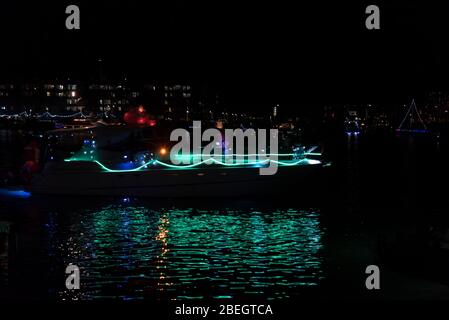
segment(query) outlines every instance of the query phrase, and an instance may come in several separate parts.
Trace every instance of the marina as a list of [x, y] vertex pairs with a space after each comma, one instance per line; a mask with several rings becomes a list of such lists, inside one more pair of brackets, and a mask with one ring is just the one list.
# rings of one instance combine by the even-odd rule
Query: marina
[[[4, 1], [0, 14], [0, 156], [0, 316], [11, 308], [13, 318], [28, 310], [35, 318], [42, 307], [45, 320], [50, 316], [95, 317], [90, 309], [98, 307], [103, 318], [110, 312], [117, 318], [148, 317], [158, 319], [297, 319], [347, 315], [403, 318], [423, 302], [425, 317], [432, 317], [437, 305], [444, 308], [449, 297], [449, 199], [446, 186], [449, 176], [449, 48], [445, 40], [449, 31], [449, 3], [430, 4], [422, 0], [371, 4], [346, 2], [309, 2], [299, 3], [206, 1], [155, 1], [119, 0], [51, 4], [43, 2]], [[390, 307], [397, 307], [397, 317]]]
[[[430, 267], [417, 262], [399, 239], [408, 239], [408, 243], [420, 241], [419, 225], [445, 226], [444, 213], [439, 209], [447, 204], [441, 190], [429, 183], [437, 170], [443, 166], [447, 155], [445, 144], [438, 144], [412, 136], [412, 144], [392, 132], [390, 143], [364, 135], [346, 138], [347, 157], [337, 161], [320, 182], [316, 181], [316, 170], [310, 177], [309, 192], [302, 192], [298, 186], [282, 189], [286, 193], [281, 197], [258, 195], [238, 197], [237, 191], [232, 197], [198, 197], [199, 187], [186, 187], [184, 197], [169, 196], [155, 197], [115, 194], [84, 196], [57, 194], [35, 194], [21, 190], [3, 189], [0, 193], [2, 218], [15, 226], [18, 246], [13, 259], [18, 266], [2, 277], [9, 285], [2, 290], [11, 299], [26, 296], [30, 299], [45, 297], [62, 301], [103, 299], [177, 301], [189, 300], [266, 301], [281, 301], [308, 298], [343, 296], [349, 298], [366, 294], [359, 285], [366, 280], [354, 277], [364, 266], [381, 261], [384, 276], [393, 281], [383, 292], [384, 298], [399, 295], [417, 298], [426, 294], [419, 288], [427, 287], [428, 292], [437, 292], [440, 297], [446, 296], [445, 281], [434, 272], [434, 277], [421, 276], [418, 270], [406, 266], [409, 262], [423, 270]], [[66, 265], [75, 261], [81, 269], [81, 291], [71, 292], [65, 290], [61, 278]], [[375, 156], [379, 143], [388, 149], [392, 160], [380, 164]], [[180, 170], [191, 176], [206, 170], [239, 172], [240, 168], [216, 169], [208, 165], [206, 169]], [[404, 149], [418, 157], [417, 161], [401, 161], [395, 155]], [[380, 189], [370, 183], [373, 179], [390, 181], [387, 187]], [[76, 165], [85, 165], [98, 174], [99, 165], [81, 160]], [[408, 180], [408, 170], [421, 170], [417, 180]], [[428, 168], [425, 159], [439, 154], [432, 166]], [[392, 181], [404, 179], [407, 187], [398, 188]], [[161, 168], [162, 174], [179, 171]], [[151, 174], [152, 168], [137, 173]], [[260, 176], [255, 173], [255, 177], [272, 178], [277, 176]], [[403, 256], [401, 264], [394, 256]], [[285, 178], [294, 176], [287, 170]], [[437, 259], [440, 254], [425, 259]], [[397, 281], [389, 278], [394, 273]], [[42, 275], [34, 278], [35, 271]]]

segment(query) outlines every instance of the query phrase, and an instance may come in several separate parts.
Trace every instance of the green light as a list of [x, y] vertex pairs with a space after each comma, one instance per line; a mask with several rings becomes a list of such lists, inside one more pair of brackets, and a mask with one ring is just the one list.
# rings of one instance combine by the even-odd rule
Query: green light
[[298, 165], [302, 163], [305, 163], [309, 164], [308, 159], [302, 159], [297, 161], [288, 163], [275, 160], [270, 160], [270, 162], [278, 164], [282, 166], [293, 166]]
[[[211, 157], [232, 158], [237, 157], [235, 158], [255, 157], [259, 158], [262, 157], [266, 157], [270, 156], [277, 157], [292, 157], [296, 155], [292, 154], [223, 154], [210, 154], [210, 158]], [[201, 162], [201, 159], [206, 156], [202, 154], [194, 154], [188, 155], [178, 154], [174, 156], [183, 162], [186, 160], [190, 163], [194, 162], [195, 159], [199, 159]], [[247, 163], [250, 164], [258, 164], [256, 163]]]
[[320, 156], [322, 155], [322, 153], [318, 153], [308, 152], [303, 154], [305, 154], [305, 155]]
[[121, 173], [141, 171], [143, 169], [147, 168], [148, 165], [153, 165], [157, 164], [168, 168], [184, 170], [192, 169], [201, 165], [206, 164], [213, 162], [218, 165], [221, 165], [225, 167], [252, 166], [262, 165], [266, 165], [270, 163], [275, 163], [281, 166], [311, 165], [320, 164], [321, 162], [317, 160], [306, 159], [306, 158], [297, 161], [291, 162], [286, 162], [268, 159], [261, 161], [252, 162], [244, 163], [226, 163], [213, 159], [213, 158], [202, 161], [201, 162], [189, 165], [175, 165], [167, 163], [157, 160], [152, 160], [138, 167], [131, 169], [111, 169], [107, 167], [98, 160], [84, 159], [72, 158], [64, 160], [66, 162], [80, 161], [81, 162], [91, 162], [95, 163], [107, 172], [116, 173]]
[[[268, 159], [257, 161], [251, 161], [240, 163], [227, 163], [223, 161], [219, 161], [212, 157], [208, 159], [200, 161], [196, 163], [184, 165], [176, 165], [157, 160], [151, 160], [133, 169], [111, 169], [91, 156], [89, 157], [72, 157], [63, 161], [70, 162], [74, 161], [91, 162], [95, 163], [102, 169], [107, 172], [116, 173], [137, 172], [148, 168], [149, 165], [159, 165], [167, 168], [181, 170], [187, 170], [195, 168], [205, 164], [208, 165], [213, 164], [228, 167], [242, 167], [246, 166], [250, 167], [268, 165], [272, 163], [282, 166], [311, 165], [321, 164], [322, 163], [318, 160], [309, 159], [305, 158], [298, 160], [295, 159], [290, 161], [286, 160], [283, 161]], [[278, 153], [274, 154], [236, 154], [218, 155], [221, 157], [255, 157], [259, 158], [272, 156], [273, 157], [294, 157], [296, 154], [289, 153], [287, 154]], [[178, 155], [178, 157], [183, 158], [188, 157], [190, 162], [196, 157], [200, 158], [204, 155], [198, 154], [194, 154], [190, 155]], [[316, 153], [308, 152], [304, 155], [321, 155], [321, 153]]]
[[58, 257], [62, 258], [63, 266], [75, 260], [81, 268], [90, 271], [83, 278], [83, 299], [89, 300], [109, 298], [143, 299], [230, 299], [241, 296], [250, 298], [279, 299], [286, 298], [293, 292], [298, 292], [303, 287], [318, 286], [327, 275], [324, 266], [323, 250], [325, 230], [321, 225], [319, 211], [288, 209], [262, 211], [246, 210], [218, 207], [207, 210], [185, 208], [155, 209], [146, 205], [136, 206], [111, 204], [100, 208], [82, 209], [70, 215], [69, 223], [59, 232], [52, 233], [52, 245]]
[[90, 162], [95, 163], [101, 167], [103, 169], [108, 172], [114, 172], [118, 173], [123, 172], [132, 172], [139, 171], [149, 165], [155, 163], [155, 160], [152, 160], [138, 167], [131, 169], [112, 169], [108, 168], [98, 160], [81, 159], [77, 158], [69, 158], [71, 159], [66, 159], [63, 161], [68, 162], [78, 161], [81, 162]]
[[[224, 157], [252, 157], [257, 156], [255, 157], [266, 156], [287, 157], [292, 157], [296, 155], [297, 154], [291, 153], [272, 153], [274, 154], [268, 153], [270, 154], [227, 154], [221, 155], [223, 154], [217, 154], [217, 156]], [[187, 158], [191, 159], [192, 158], [197, 157], [201, 158], [204, 154], [193, 154], [189, 155], [176, 155], [176, 157], [183, 158]], [[305, 152], [304, 155], [309, 155], [320, 156], [323, 154], [319, 153], [309, 152]], [[213, 154], [210, 155], [213, 156]]]
[[189, 165], [174, 165], [162, 162], [158, 160], [154, 162], [161, 165], [172, 168], [181, 169], [188, 169], [196, 167], [203, 164], [210, 164], [210, 162], [212, 162], [216, 164], [228, 167], [240, 166], [245, 165], [249, 166], [254, 165], [259, 165], [268, 163], [271, 160], [267, 159], [263, 161], [250, 162], [246, 163], [225, 163], [212, 158], [193, 164]]

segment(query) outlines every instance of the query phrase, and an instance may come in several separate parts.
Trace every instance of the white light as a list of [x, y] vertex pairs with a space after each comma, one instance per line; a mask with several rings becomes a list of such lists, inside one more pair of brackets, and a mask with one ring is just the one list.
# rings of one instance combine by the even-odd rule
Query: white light
[[318, 160], [308, 159], [308, 163], [311, 165], [314, 165], [322, 163]]

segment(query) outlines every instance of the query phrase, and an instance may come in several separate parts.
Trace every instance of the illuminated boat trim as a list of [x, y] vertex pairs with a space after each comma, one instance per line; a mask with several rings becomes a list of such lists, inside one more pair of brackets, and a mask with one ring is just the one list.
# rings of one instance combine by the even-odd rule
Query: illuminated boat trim
[[138, 167], [131, 169], [112, 169], [105, 166], [104, 164], [97, 160], [88, 160], [72, 158], [64, 160], [66, 162], [74, 162], [78, 161], [83, 162], [91, 162], [95, 163], [107, 172], [121, 173], [141, 171], [142, 169], [146, 169], [149, 165], [159, 165], [170, 168], [174, 169], [185, 170], [192, 169], [199, 166], [203, 164], [208, 164], [213, 163], [227, 167], [248, 166], [253, 166], [266, 165], [270, 163], [274, 163], [283, 166], [310, 165], [316, 165], [322, 162], [318, 160], [304, 158], [296, 161], [290, 162], [280, 161], [276, 160], [266, 159], [262, 161], [258, 161], [245, 163], [226, 163], [212, 158], [196, 163], [188, 165], [175, 165], [163, 162], [159, 160], [151, 160], [145, 163]]

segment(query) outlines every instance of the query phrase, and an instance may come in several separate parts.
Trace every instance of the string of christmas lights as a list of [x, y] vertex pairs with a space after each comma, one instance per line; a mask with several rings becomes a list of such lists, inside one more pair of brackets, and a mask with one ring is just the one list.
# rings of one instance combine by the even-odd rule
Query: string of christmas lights
[[[59, 115], [51, 114], [50, 112], [46, 112], [42, 114], [35, 115], [34, 117], [41, 118], [48, 116], [48, 117], [55, 118], [71, 118], [79, 116], [85, 118], [87, 117], [82, 111], [67, 115]], [[0, 115], [0, 117], [18, 117], [22, 116], [29, 117], [33, 116], [31, 113], [29, 114], [25, 111], [20, 113], [14, 114], [4, 114]]]
[[83, 162], [92, 162], [98, 165], [107, 172], [114, 172], [118, 173], [133, 172], [139, 171], [151, 165], [159, 165], [170, 168], [175, 169], [183, 170], [184, 169], [192, 169], [201, 165], [213, 163], [227, 167], [248, 166], [253, 166], [266, 165], [270, 163], [274, 163], [283, 166], [308, 165], [314, 165], [322, 163], [319, 160], [309, 159], [306, 158], [291, 162], [280, 161], [276, 160], [267, 159], [260, 161], [244, 163], [227, 163], [217, 160], [213, 158], [207, 159], [200, 162], [188, 165], [175, 165], [171, 164], [158, 160], [151, 160], [145, 163], [138, 167], [131, 169], [113, 169], [109, 168], [99, 161], [97, 160], [82, 159], [74, 158], [70, 158], [63, 161], [70, 162], [74, 162], [78, 161]]

